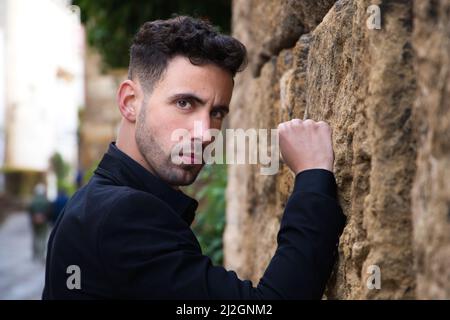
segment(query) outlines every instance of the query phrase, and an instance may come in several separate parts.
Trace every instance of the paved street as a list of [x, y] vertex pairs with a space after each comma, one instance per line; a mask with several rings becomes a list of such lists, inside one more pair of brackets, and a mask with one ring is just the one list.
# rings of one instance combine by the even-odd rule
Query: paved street
[[40, 299], [42, 293], [44, 282], [44, 274], [45, 268], [43, 263], [37, 262], [32, 260], [32, 232], [29, 218], [26, 212], [20, 212], [9, 215], [0, 227], [0, 300], [7, 299]]

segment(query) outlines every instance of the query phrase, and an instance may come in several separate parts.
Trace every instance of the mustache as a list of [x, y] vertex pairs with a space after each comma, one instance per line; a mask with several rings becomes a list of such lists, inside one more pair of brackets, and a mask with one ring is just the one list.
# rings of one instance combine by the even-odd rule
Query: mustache
[[185, 154], [192, 154], [196, 156], [199, 156], [203, 155], [204, 150], [208, 144], [199, 142], [194, 142], [188, 143], [180, 142], [176, 144], [172, 147], [174, 148], [176, 147], [180, 149], [180, 155]]

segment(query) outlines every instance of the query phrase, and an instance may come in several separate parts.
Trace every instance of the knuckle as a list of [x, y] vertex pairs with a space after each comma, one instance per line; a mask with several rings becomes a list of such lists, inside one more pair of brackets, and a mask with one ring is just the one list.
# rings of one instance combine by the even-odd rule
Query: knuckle
[[292, 119], [289, 123], [291, 126], [295, 126], [296, 127], [300, 125], [301, 125], [302, 121], [300, 119], [294, 118], [296, 119]]

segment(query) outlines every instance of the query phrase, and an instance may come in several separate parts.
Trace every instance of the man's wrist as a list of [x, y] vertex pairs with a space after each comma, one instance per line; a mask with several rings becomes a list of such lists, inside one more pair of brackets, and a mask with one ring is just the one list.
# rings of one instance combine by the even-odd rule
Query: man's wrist
[[312, 169], [307, 169], [303, 170], [296, 174], [295, 179], [293, 192], [311, 192], [323, 194], [333, 198], [337, 198], [337, 187], [335, 178], [334, 173], [330, 170], [322, 168], [314, 168]]
[[294, 169], [295, 176], [303, 171], [314, 169], [322, 169], [327, 170], [333, 172], [333, 165], [328, 165], [324, 164], [324, 165], [305, 166], [300, 167], [295, 170]]

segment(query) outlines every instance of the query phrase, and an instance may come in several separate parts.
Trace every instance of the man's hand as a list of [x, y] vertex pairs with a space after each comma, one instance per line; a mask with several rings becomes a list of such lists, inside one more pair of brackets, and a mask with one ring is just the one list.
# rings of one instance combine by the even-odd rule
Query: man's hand
[[296, 174], [307, 169], [325, 169], [331, 171], [333, 170], [334, 157], [331, 136], [331, 129], [329, 125], [322, 121], [316, 122], [310, 119], [306, 120], [294, 119], [293, 120], [281, 123], [278, 125], [280, 149], [282, 157], [287, 166]]

